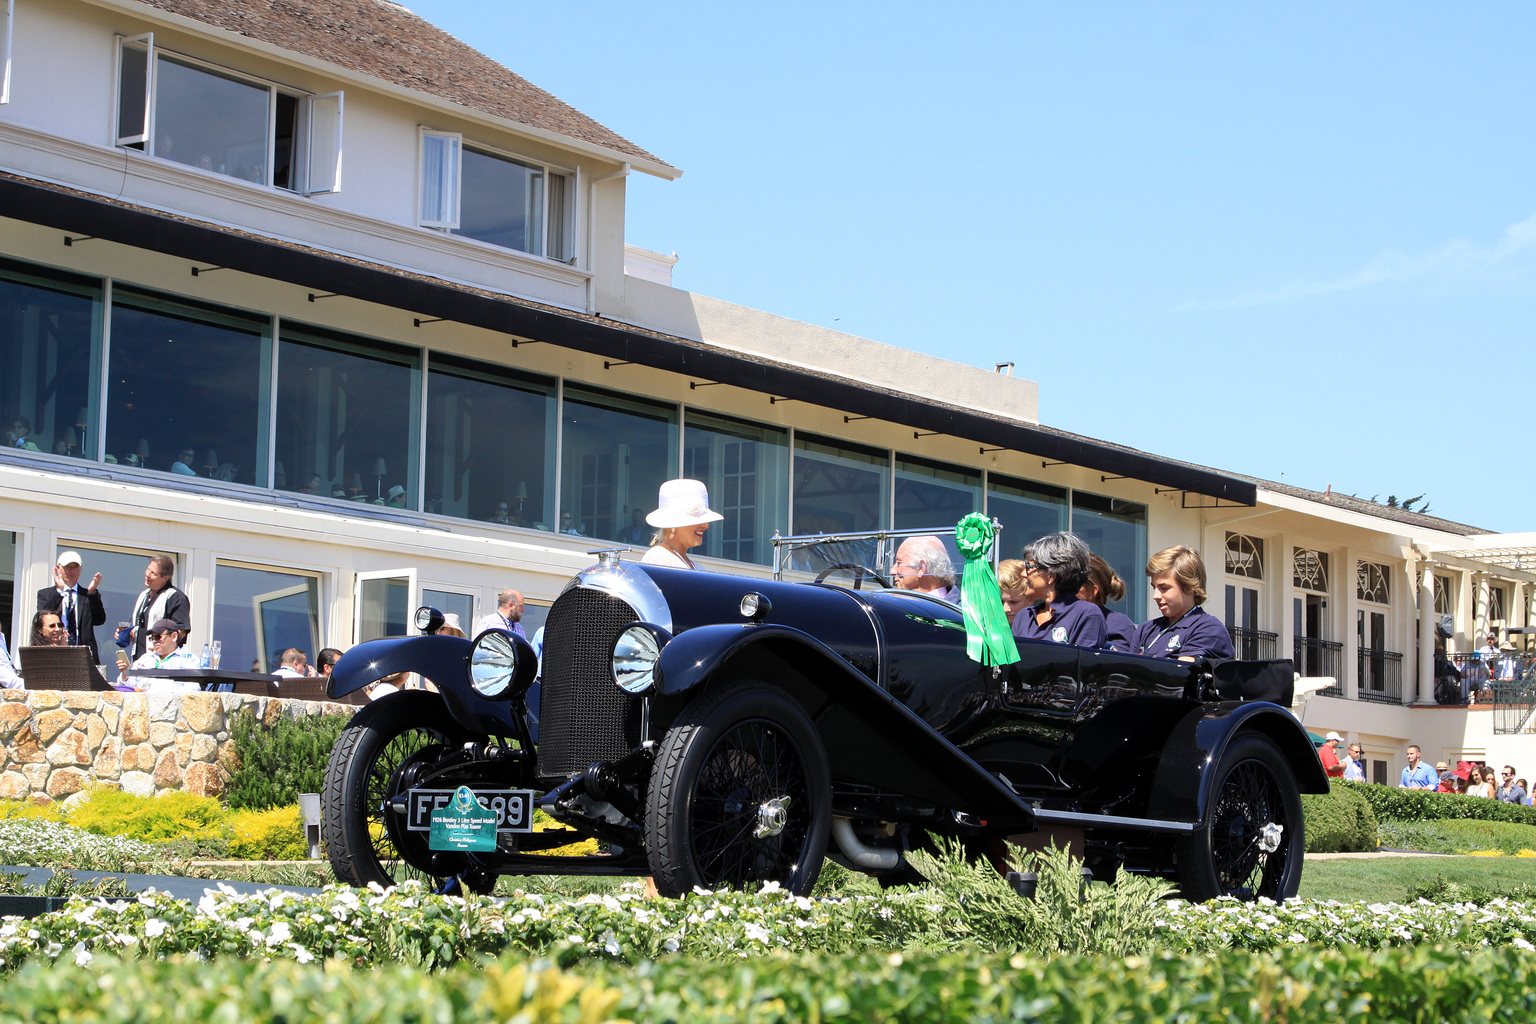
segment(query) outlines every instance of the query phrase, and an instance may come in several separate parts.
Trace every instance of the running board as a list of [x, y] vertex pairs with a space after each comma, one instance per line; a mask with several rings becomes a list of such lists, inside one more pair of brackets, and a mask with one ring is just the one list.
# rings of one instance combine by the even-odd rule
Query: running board
[[1040, 825], [1059, 825], [1074, 826], [1091, 829], [1120, 828], [1159, 833], [1192, 834], [1197, 827], [1194, 823], [1042, 809], [1036, 808], [1033, 814]]

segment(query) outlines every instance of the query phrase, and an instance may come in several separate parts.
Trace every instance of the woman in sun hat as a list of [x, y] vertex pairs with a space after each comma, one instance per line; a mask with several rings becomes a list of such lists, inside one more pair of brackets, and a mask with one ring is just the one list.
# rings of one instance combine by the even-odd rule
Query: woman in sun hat
[[701, 545], [710, 523], [723, 520], [723, 516], [710, 509], [707, 488], [702, 481], [684, 478], [666, 481], [659, 488], [658, 507], [646, 517], [646, 522], [659, 531], [641, 561], [648, 564], [685, 569], [698, 569], [686, 552]]

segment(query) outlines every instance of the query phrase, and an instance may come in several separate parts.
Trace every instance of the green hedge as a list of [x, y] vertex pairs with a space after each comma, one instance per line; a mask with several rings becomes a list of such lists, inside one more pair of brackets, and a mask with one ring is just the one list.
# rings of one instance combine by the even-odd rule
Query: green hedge
[[1327, 794], [1305, 794], [1301, 796], [1306, 833], [1306, 849], [1308, 853], [1356, 852], [1376, 850], [1378, 822], [1369, 802], [1359, 793], [1352, 789], [1335, 786]]
[[318, 793], [322, 791], [324, 768], [337, 738], [350, 719], [348, 715], [314, 715], [291, 720], [279, 719], [269, 726], [259, 723], [249, 708], [236, 717], [233, 731], [239, 765], [232, 773], [225, 792], [225, 801], [232, 810], [261, 810], [298, 804], [298, 793]]
[[851, 957], [763, 957], [735, 962], [678, 961], [569, 969], [512, 958], [435, 973], [400, 966], [357, 971], [334, 965], [250, 961], [98, 963], [81, 970], [34, 963], [8, 978], [0, 1021], [70, 1021], [79, 1024], [241, 1024], [252, 1022], [393, 1024], [410, 1021], [475, 1024], [487, 1021], [599, 1022], [850, 1022], [1099, 1021], [1178, 1022], [1374, 1024], [1381, 1021], [1524, 1024], [1536, 1017], [1536, 963], [1517, 949], [1488, 949], [1473, 957], [1432, 948], [1369, 951], [1345, 949], [1292, 948], [1264, 954], [1232, 952], [1219, 957], [1033, 958], [970, 954], [862, 955]]
[[1472, 820], [1433, 820], [1416, 822], [1396, 821], [1383, 822], [1379, 830], [1379, 841], [1383, 847], [1453, 854], [1484, 851], [1495, 851], [1515, 856], [1523, 850], [1536, 850], [1536, 826], [1507, 822]]
[[1425, 790], [1409, 790], [1373, 784], [1332, 780], [1333, 786], [1358, 793], [1368, 801], [1379, 821], [1421, 821], [1455, 819], [1470, 819], [1513, 822], [1536, 826], [1536, 808], [1511, 804], [1492, 799], [1454, 794], [1446, 794]]

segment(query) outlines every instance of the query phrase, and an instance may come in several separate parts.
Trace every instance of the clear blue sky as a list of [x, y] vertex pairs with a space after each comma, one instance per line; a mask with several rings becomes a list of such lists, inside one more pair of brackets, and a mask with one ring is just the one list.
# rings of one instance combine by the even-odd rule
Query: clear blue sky
[[1045, 424], [1211, 466], [1364, 497], [1428, 495], [1431, 513], [1497, 531], [1536, 530], [1532, 334], [1536, 310], [1535, 3], [1204, 4], [623, 3], [514, 4], [499, 0], [406, 0], [410, 8], [686, 172], [678, 182], [631, 176], [627, 235], [633, 244], [680, 255], [674, 281], [679, 287], [983, 367], [1008, 359], [1039, 385]]

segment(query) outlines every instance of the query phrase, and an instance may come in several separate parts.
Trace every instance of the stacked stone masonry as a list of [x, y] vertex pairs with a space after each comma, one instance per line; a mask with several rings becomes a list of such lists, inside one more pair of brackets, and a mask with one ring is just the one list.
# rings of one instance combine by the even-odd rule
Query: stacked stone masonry
[[352, 714], [357, 708], [334, 703], [219, 693], [162, 694], [86, 691], [0, 690], [0, 798], [44, 804], [62, 800], [94, 783], [142, 796], [172, 790], [183, 790], [202, 796], [220, 796], [237, 759], [231, 730], [241, 708], [251, 707], [258, 721], [266, 723], [318, 714]]

